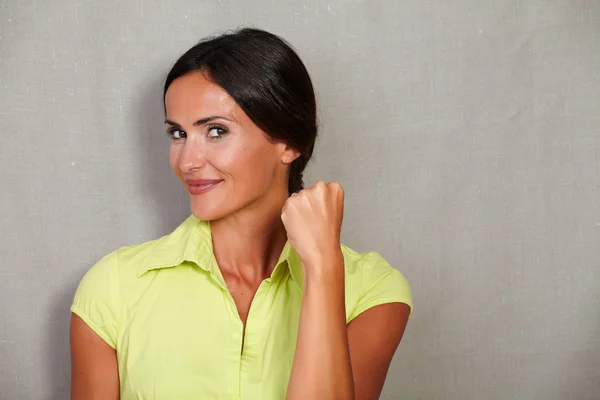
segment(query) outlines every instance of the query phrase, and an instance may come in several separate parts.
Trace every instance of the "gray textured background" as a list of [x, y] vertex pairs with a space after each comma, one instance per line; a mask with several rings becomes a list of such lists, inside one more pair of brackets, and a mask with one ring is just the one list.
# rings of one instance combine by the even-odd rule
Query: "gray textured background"
[[360, 251], [377, 250], [408, 277], [414, 291], [415, 311], [389, 374], [382, 399], [545, 399], [600, 399], [600, 2], [596, 0], [559, 0], [283, 1], [174, 1], [62, 1], [0, 0], [0, 205], [0, 399], [66, 399], [69, 383], [68, 321], [70, 303], [80, 277], [100, 257], [118, 247], [165, 235], [189, 214], [186, 196], [168, 167], [168, 139], [162, 134], [161, 81], [175, 59], [202, 36], [249, 23], [281, 35], [294, 45], [307, 64], [318, 93], [322, 134], [306, 183], [318, 178], [341, 181], [348, 192], [343, 242]]

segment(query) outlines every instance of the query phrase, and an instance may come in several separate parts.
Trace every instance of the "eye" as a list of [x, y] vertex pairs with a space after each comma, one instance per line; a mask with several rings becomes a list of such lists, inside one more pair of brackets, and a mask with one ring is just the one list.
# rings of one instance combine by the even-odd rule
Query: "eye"
[[208, 128], [208, 136], [212, 139], [219, 139], [226, 135], [228, 132], [227, 128], [223, 126], [217, 125], [213, 125]]
[[174, 140], [183, 139], [187, 137], [187, 133], [186, 132], [179, 129], [173, 128], [171, 128], [167, 130], [167, 135], [171, 137]]

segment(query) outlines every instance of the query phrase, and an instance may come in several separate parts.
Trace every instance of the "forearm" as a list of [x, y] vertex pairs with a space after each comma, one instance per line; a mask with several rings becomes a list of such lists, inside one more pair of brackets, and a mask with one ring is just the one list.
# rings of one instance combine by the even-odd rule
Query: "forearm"
[[328, 265], [315, 265], [305, 269], [304, 288], [296, 350], [287, 395], [287, 400], [304, 399], [308, 398], [318, 400], [341, 399], [345, 400], [354, 399], [354, 389], [348, 342], [345, 307], [344, 284], [344, 268], [342, 252], [322, 262]]

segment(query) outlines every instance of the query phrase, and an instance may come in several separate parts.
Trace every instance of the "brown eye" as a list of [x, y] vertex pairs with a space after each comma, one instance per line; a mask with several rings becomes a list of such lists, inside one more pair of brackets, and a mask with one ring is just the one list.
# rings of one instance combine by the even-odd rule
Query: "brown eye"
[[183, 139], [187, 137], [186, 131], [185, 133], [184, 131], [177, 129], [169, 129], [167, 132], [167, 133], [171, 138], [175, 140], [178, 139]]
[[219, 126], [210, 126], [208, 132], [208, 137], [216, 139], [218, 139], [222, 137], [227, 134], [227, 130], [225, 127]]

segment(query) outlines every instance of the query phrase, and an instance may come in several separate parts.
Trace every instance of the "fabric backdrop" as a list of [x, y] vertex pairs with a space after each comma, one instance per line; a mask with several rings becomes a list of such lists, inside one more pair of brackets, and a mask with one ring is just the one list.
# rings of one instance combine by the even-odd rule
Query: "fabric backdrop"
[[359, 251], [376, 250], [408, 277], [414, 291], [415, 310], [389, 372], [382, 399], [600, 399], [600, 2], [596, 0], [439, 0], [405, 1], [361, 0], [75, 1], [0, 0], [0, 235], [0, 399], [68, 399], [70, 369], [68, 339], [69, 306], [79, 279], [100, 257], [121, 246], [149, 240], [170, 232], [189, 214], [186, 195], [168, 167], [168, 138], [164, 135], [160, 85], [174, 60], [203, 36], [242, 26], [254, 25], [283, 36], [295, 46], [312, 74], [318, 97], [322, 136], [306, 177], [308, 186], [316, 179], [339, 180], [347, 190], [343, 242]]

